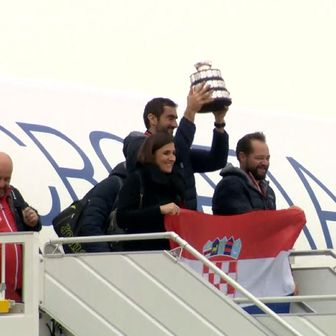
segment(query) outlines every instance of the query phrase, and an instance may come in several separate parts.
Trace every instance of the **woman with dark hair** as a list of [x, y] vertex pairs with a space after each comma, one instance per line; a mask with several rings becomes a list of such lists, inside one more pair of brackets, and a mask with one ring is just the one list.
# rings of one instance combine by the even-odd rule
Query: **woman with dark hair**
[[[164, 232], [164, 215], [178, 215], [183, 204], [185, 184], [181, 176], [173, 172], [173, 168], [175, 161], [175, 147], [172, 135], [166, 132], [158, 132], [146, 138], [140, 149], [137, 161], [137, 170], [129, 175], [120, 191], [117, 214], [117, 219], [118, 225], [128, 233], [143, 233]], [[124, 242], [125, 250], [154, 250], [169, 249], [169, 241], [163, 240], [149, 240]]]

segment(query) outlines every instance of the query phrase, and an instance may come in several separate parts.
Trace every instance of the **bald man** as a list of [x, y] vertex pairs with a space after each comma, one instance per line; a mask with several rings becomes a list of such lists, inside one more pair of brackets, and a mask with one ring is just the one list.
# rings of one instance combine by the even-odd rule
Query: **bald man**
[[[0, 233], [5, 232], [32, 231], [39, 231], [41, 228], [41, 224], [38, 213], [26, 203], [21, 194], [18, 190], [10, 184], [11, 177], [13, 169], [13, 163], [9, 155], [3, 152], [0, 152]], [[6, 299], [21, 301], [22, 277], [22, 246], [17, 244], [6, 244]], [[0, 266], [1, 264], [1, 257], [0, 259]]]

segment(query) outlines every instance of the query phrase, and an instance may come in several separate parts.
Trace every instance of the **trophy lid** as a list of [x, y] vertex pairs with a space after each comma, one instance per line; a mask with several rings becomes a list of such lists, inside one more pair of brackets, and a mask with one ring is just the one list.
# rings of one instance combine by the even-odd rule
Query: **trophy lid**
[[197, 71], [207, 70], [211, 68], [212, 64], [212, 62], [208, 60], [206, 61], [202, 61], [198, 62], [194, 65]]

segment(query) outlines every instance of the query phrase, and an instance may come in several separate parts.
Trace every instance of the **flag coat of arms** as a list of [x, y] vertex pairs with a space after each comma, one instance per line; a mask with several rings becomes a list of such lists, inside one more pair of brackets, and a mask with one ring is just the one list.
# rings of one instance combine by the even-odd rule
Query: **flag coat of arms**
[[[211, 215], [189, 210], [182, 210], [179, 215], [165, 217], [165, 226], [167, 231], [174, 231], [192, 246], [245, 288], [257, 297], [272, 296], [284, 296], [293, 294], [295, 286], [290, 267], [288, 256], [306, 221], [304, 213], [300, 208], [290, 208], [285, 210], [275, 210], [255, 211], [240, 215], [226, 216]], [[184, 250], [182, 254], [182, 261], [191, 267], [224, 293], [232, 297], [241, 297], [243, 296], [207, 267], [200, 261], [195, 259], [191, 254]], [[177, 247], [175, 243], [171, 241], [171, 248]]]

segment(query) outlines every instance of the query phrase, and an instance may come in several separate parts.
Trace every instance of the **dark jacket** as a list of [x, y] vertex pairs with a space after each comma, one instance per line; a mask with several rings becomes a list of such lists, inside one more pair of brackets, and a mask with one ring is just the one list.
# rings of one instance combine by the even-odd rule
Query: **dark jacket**
[[[126, 167], [124, 162], [122, 162], [113, 169], [109, 176], [100, 182], [95, 186], [84, 196], [88, 201], [87, 205], [84, 210], [81, 219], [79, 236], [94, 236], [105, 235], [108, 223], [108, 221], [111, 211], [116, 207], [116, 203], [118, 196], [120, 190], [127, 173]], [[90, 243], [88, 244], [83, 244], [83, 246], [87, 252], [111, 252], [110, 245], [107, 243]]]
[[[185, 208], [193, 210], [197, 210], [197, 196], [194, 173], [202, 173], [215, 171], [224, 167], [227, 163], [228, 151], [228, 136], [227, 132], [221, 133], [214, 129], [211, 149], [191, 148], [193, 142], [196, 129], [195, 124], [191, 122], [186, 118], [182, 118], [176, 132], [174, 140], [176, 151], [176, 161], [174, 167], [174, 172], [178, 173], [184, 178], [186, 186], [185, 195]], [[146, 136], [137, 132], [133, 132], [124, 139], [124, 153], [126, 160], [127, 170], [130, 172], [135, 169], [138, 151]]]
[[7, 199], [12, 212], [14, 216], [15, 221], [17, 228], [18, 231], [40, 231], [42, 227], [40, 220], [38, 222], [36, 226], [35, 227], [31, 227], [25, 224], [24, 221], [22, 212], [26, 207], [30, 207], [27, 202], [23, 199], [23, 197], [19, 191], [19, 190], [12, 186], [11, 187], [11, 191]]
[[[180, 175], [174, 173], [168, 174], [162, 173], [156, 166], [150, 165], [146, 165], [131, 173], [125, 182], [123, 187], [120, 191], [117, 214], [117, 219], [118, 225], [128, 233], [142, 233], [165, 232], [164, 223], [164, 217], [160, 211], [160, 205], [173, 202], [183, 207], [184, 189], [184, 182]], [[125, 243], [125, 250], [156, 250], [169, 249], [169, 242], [166, 240], [149, 240], [145, 241], [135, 241]], [[143, 191], [142, 201], [140, 201], [140, 192], [141, 188]]]
[[[42, 226], [39, 218], [37, 223], [33, 228], [25, 224], [22, 211], [29, 206], [23, 198], [19, 190], [12, 186], [10, 186], [5, 195], [0, 200], [1, 207], [0, 224], [0, 231], [4, 232], [27, 231], [40, 231]], [[2, 246], [0, 246], [0, 269], [1, 265], [2, 257], [5, 257], [6, 271], [5, 279], [1, 279], [6, 282], [6, 298], [18, 302], [22, 302], [22, 297], [21, 292], [23, 280], [22, 274], [23, 252], [24, 254], [21, 244], [9, 244], [6, 247], [6, 255], [1, 255]]]
[[220, 215], [229, 215], [240, 214], [255, 210], [276, 210], [276, 201], [274, 192], [266, 180], [262, 181], [263, 187], [266, 191], [264, 195], [255, 187], [249, 177], [242, 169], [233, 167], [232, 165], [227, 165], [221, 172], [222, 179], [217, 185], [215, 189], [212, 201], [212, 208], [213, 214]]

